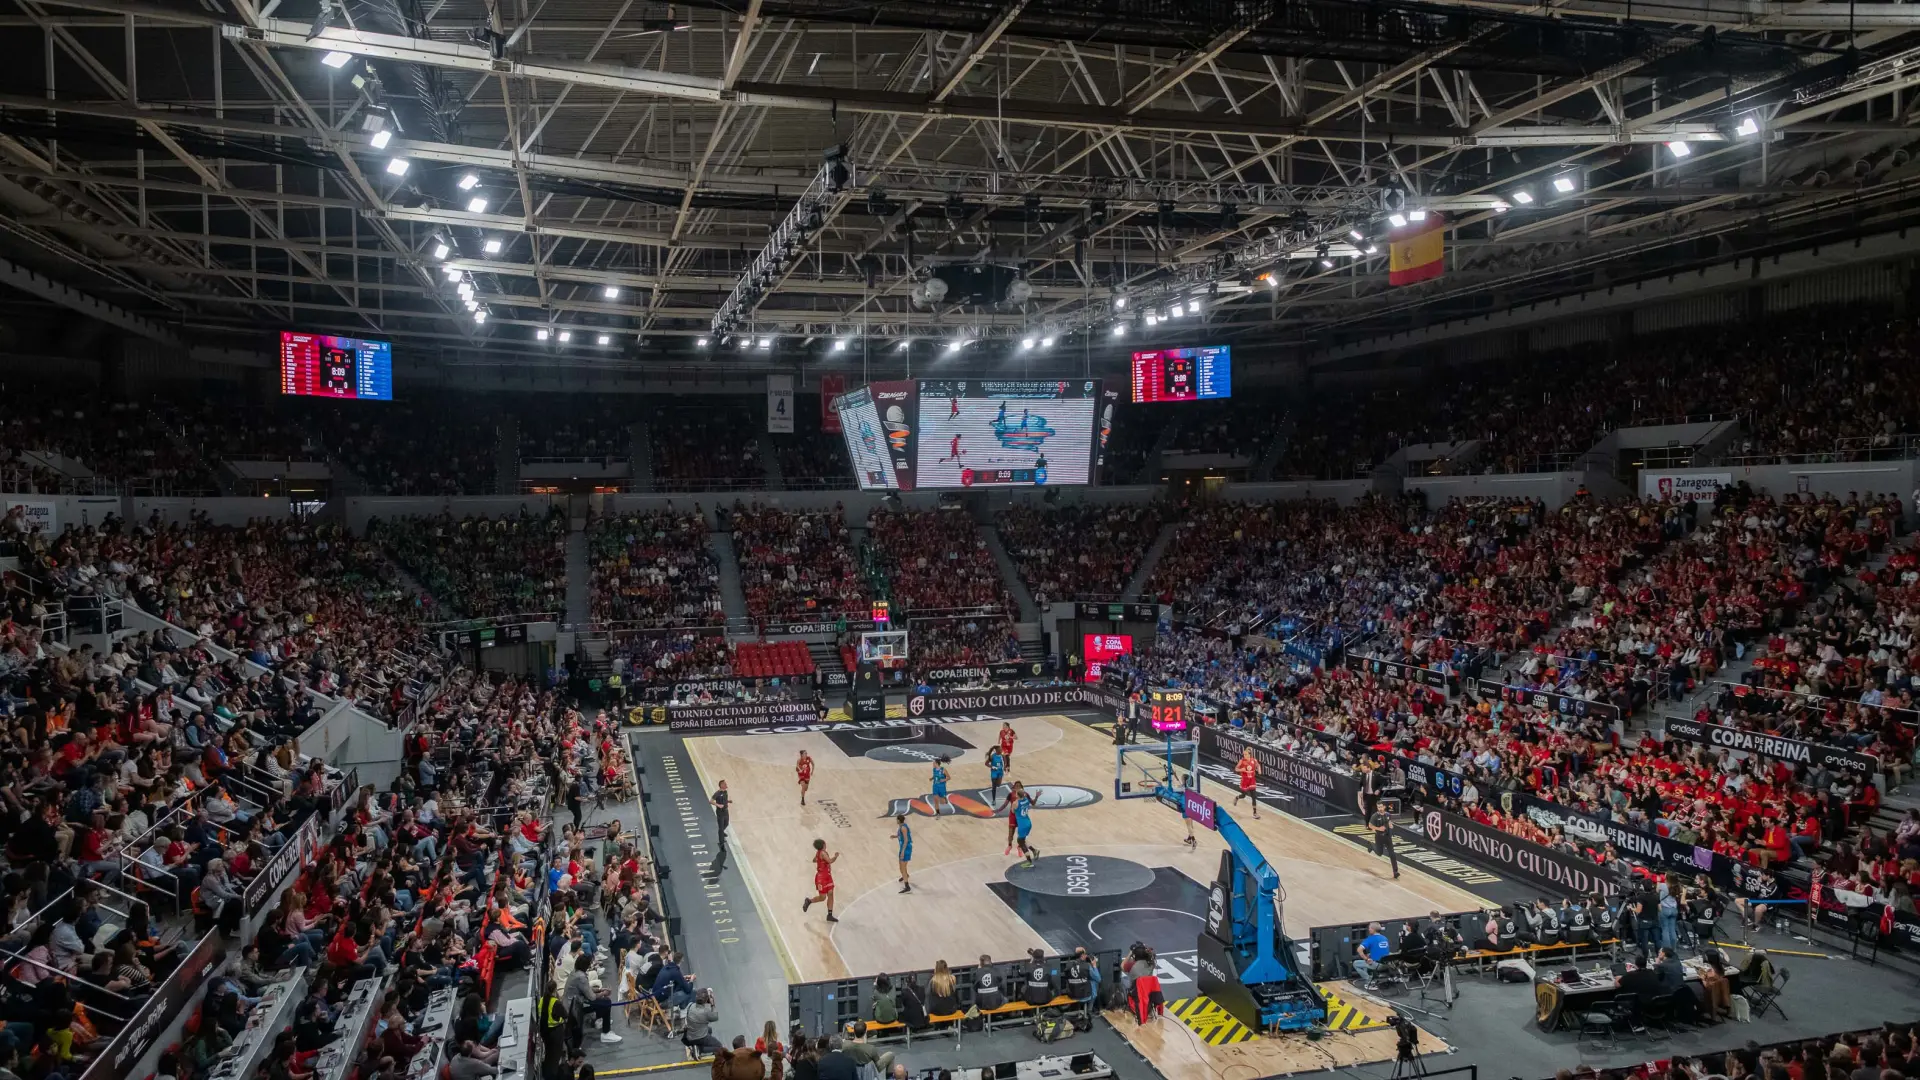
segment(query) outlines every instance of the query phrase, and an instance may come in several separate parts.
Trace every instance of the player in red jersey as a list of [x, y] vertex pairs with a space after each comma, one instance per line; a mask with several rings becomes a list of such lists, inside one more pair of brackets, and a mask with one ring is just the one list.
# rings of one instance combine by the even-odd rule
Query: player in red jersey
[[950, 408], [949, 419], [957, 418], [959, 416], [958, 401], [957, 396], [950, 397]]
[[800, 791], [800, 805], [806, 805], [806, 796], [813, 770], [813, 761], [805, 749], [800, 749], [796, 769], [797, 778]]
[[827, 922], [839, 922], [833, 911], [835, 885], [832, 874], [832, 864], [838, 859], [838, 854], [828, 855], [826, 851], [826, 841], [816, 838], [813, 842], [814, 882], [817, 894], [803, 902], [803, 914], [814, 903], [824, 900], [827, 905]]
[[1258, 773], [1258, 766], [1249, 747], [1243, 753], [1236, 766], [1240, 790], [1234, 801], [1235, 806], [1243, 799], [1249, 799], [1252, 804], [1252, 817], [1257, 818], [1258, 799], [1255, 793]]
[[1008, 810], [1008, 835], [1005, 853], [1010, 855], [1014, 846], [1018, 824], [1018, 807], [1025, 794], [1023, 785], [1016, 781], [1011, 784], [1008, 800], [1005, 804]]
[[942, 460], [952, 460], [957, 462], [962, 452], [960, 448], [961, 436], [958, 433], [951, 438], [950, 445], [950, 452], [948, 458]]
[[1002, 756], [1005, 768], [1011, 771], [1013, 756], [1014, 745], [1017, 735], [1008, 723], [1003, 721], [1003, 725], [998, 734], [998, 743]]

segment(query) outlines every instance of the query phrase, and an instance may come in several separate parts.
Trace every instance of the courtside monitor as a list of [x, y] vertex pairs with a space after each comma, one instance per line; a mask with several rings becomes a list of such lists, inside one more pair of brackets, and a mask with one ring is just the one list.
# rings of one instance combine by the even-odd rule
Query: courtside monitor
[[918, 424], [914, 434], [916, 487], [923, 489], [1090, 484], [1102, 385], [1098, 380], [1029, 381], [1013, 380], [923, 380], [917, 385]]
[[1132, 353], [1132, 396], [1135, 403], [1176, 402], [1229, 398], [1231, 394], [1230, 346], [1220, 345], [1143, 351]]
[[391, 343], [318, 334], [287, 331], [281, 334], [281, 388], [284, 395], [342, 399], [392, 401]]

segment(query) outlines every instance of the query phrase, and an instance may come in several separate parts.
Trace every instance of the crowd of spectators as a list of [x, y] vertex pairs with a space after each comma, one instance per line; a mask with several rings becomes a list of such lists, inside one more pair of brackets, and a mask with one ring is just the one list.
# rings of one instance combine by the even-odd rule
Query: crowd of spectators
[[620, 673], [631, 686], [638, 688], [692, 678], [717, 678], [732, 675], [731, 650], [724, 633], [715, 629], [689, 629], [666, 633], [629, 634], [616, 637], [609, 653], [613, 670]]
[[1141, 473], [1165, 426], [1174, 420], [1175, 409], [1164, 405], [1118, 403], [1113, 417], [1112, 428], [1103, 457], [1101, 483], [1112, 485], [1158, 482], [1159, 476], [1141, 477]]
[[523, 458], [587, 458], [605, 461], [625, 460], [631, 455], [631, 426], [638, 416], [637, 399], [622, 395], [558, 395], [538, 397], [519, 410], [520, 453]]
[[979, 667], [1021, 658], [1019, 642], [1011, 622], [1003, 617], [981, 616], [915, 620], [909, 625], [909, 655], [911, 671], [917, 674], [941, 668]]
[[1177, 410], [1177, 428], [1168, 452], [1186, 455], [1221, 455], [1244, 460], [1249, 466], [1257, 463], [1274, 442], [1287, 415], [1287, 408], [1270, 395], [1249, 393], [1222, 400], [1199, 401], [1177, 406], [1149, 406]]
[[[31, 536], [25, 566], [62, 596], [88, 596], [128, 602], [199, 637], [204, 646], [228, 650], [327, 696], [352, 700], [376, 715], [393, 715], [439, 674], [441, 665], [421, 635], [422, 607], [377, 547], [339, 527], [294, 519], [257, 519], [242, 527], [216, 526], [201, 517], [167, 525], [156, 515], [140, 527], [111, 516], [98, 525], [70, 526], [57, 537]], [[21, 519], [11, 510], [0, 526], [9, 529]]]
[[395, 496], [483, 495], [495, 493], [499, 459], [499, 436], [496, 424], [497, 407], [490, 399], [476, 395], [442, 392], [425, 396], [348, 408], [338, 402], [316, 402], [312, 415], [332, 458], [361, 479], [372, 493]]
[[675, 622], [708, 625], [722, 620], [718, 564], [711, 553], [705, 516], [697, 506], [690, 512], [663, 510], [599, 517], [590, 524], [587, 539], [591, 578], [590, 599], [593, 620], [621, 622], [670, 620]]
[[881, 575], [889, 586], [889, 597], [897, 609], [913, 611], [970, 608], [1011, 609], [1011, 601], [995, 560], [969, 514], [956, 510], [875, 512], [868, 527]]
[[1015, 561], [1036, 604], [1043, 608], [1053, 601], [1119, 599], [1169, 516], [1164, 504], [1099, 506], [1083, 504], [1054, 507], [1015, 506], [1002, 513], [997, 522], [1004, 546]]
[[723, 527], [730, 529], [748, 612], [755, 617], [795, 617], [864, 610], [869, 596], [867, 583], [856, 564], [843, 506], [817, 511], [787, 510], [775, 506], [739, 504], [721, 511]]
[[477, 618], [512, 614], [564, 612], [565, 601], [565, 540], [567, 525], [563, 511], [557, 506], [542, 517], [523, 512], [515, 516], [454, 518], [451, 514], [429, 517], [369, 521], [368, 536], [387, 550], [415, 579], [455, 617]]
[[677, 398], [652, 410], [647, 419], [655, 487], [660, 490], [704, 490], [760, 489], [767, 486], [765, 465], [760, 459], [759, 433], [763, 423], [750, 408], [736, 400]]
[[855, 486], [843, 436], [822, 430], [819, 395], [798, 395], [795, 399], [795, 429], [791, 434], [773, 434], [772, 439], [784, 486], [790, 489], [843, 488]]

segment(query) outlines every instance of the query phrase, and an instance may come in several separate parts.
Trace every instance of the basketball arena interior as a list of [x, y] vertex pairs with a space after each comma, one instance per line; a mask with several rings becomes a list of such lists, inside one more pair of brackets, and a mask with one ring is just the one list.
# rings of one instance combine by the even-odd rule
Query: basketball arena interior
[[1920, 1080], [1920, 516], [1920, 4], [1803, 0], [0, 0], [0, 1080], [594, 1080], [656, 1073], [723, 1080], [1245, 1080], [1333, 1072], [1366, 1080]]

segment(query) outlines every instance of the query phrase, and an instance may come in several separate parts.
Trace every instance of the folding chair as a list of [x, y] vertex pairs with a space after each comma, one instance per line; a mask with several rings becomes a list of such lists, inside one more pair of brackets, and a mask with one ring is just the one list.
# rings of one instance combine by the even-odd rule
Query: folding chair
[[631, 1027], [664, 1037], [670, 1034], [671, 1026], [669, 1020], [657, 999], [649, 995], [643, 995], [627, 1007], [627, 1019]]
[[1751, 1005], [1751, 1018], [1756, 1023], [1770, 1009], [1778, 1013], [1784, 1021], [1788, 1018], [1783, 1009], [1778, 1003], [1778, 999], [1783, 993], [1790, 979], [1790, 972], [1784, 968], [1776, 969], [1774, 982], [1769, 986], [1755, 986], [1747, 988], [1745, 994]]

